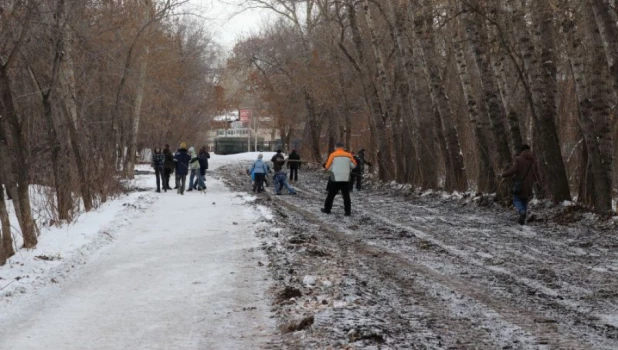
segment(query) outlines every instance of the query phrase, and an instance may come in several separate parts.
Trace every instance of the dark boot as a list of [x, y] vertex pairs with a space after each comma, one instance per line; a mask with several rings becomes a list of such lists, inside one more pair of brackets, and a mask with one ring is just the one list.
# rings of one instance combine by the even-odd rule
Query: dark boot
[[526, 221], [526, 214], [524, 213], [522, 214], [520, 214], [518, 221], [519, 224], [521, 225], [525, 225]]

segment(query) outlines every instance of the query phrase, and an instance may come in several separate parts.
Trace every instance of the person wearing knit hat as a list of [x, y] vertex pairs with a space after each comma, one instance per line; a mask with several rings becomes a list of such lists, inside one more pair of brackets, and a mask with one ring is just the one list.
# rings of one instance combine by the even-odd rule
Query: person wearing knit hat
[[264, 181], [266, 174], [270, 171], [270, 167], [263, 160], [263, 154], [259, 153], [257, 159], [253, 164], [248, 170], [248, 173], [254, 177], [255, 179], [253, 187], [253, 192], [260, 193], [264, 191]]
[[186, 143], [182, 142], [178, 150], [174, 156], [175, 167], [176, 175], [176, 184], [177, 190], [179, 194], [184, 195], [186, 180], [187, 175], [189, 171], [189, 164], [191, 157], [186, 148]]

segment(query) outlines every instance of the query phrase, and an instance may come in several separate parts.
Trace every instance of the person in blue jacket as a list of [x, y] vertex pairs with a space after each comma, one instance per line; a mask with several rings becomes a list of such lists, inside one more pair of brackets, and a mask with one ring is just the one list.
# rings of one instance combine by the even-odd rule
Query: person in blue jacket
[[260, 193], [264, 191], [264, 181], [268, 172], [270, 172], [270, 167], [263, 160], [263, 155], [258, 153], [258, 158], [249, 169], [249, 173], [254, 175], [255, 180], [253, 187], [253, 192]]
[[191, 155], [188, 153], [186, 143], [182, 142], [174, 157], [176, 178], [177, 193], [184, 195], [185, 190], [186, 178], [189, 171], [189, 162], [191, 159]]

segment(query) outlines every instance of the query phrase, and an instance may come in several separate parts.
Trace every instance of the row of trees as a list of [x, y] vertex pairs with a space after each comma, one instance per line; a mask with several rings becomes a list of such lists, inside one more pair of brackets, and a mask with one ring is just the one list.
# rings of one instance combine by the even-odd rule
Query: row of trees
[[[618, 131], [618, 120], [614, 111], [618, 89], [618, 8], [608, 0], [249, 0], [250, 6], [270, 9], [279, 19], [262, 32], [238, 43], [228, 65], [232, 73], [245, 75], [247, 83], [260, 90], [278, 120], [284, 140], [289, 141], [288, 131], [297, 123], [303, 125], [304, 151], [318, 162], [326, 149], [319, 145], [328, 143], [330, 150], [335, 139], [345, 140], [348, 147], [354, 148], [352, 136], [368, 126], [365, 140], [377, 159], [380, 179], [409, 183], [428, 188], [464, 191], [472, 187], [484, 192], [508, 193], [508, 186], [499, 186], [499, 177], [523, 143], [531, 144], [541, 164], [543, 194], [557, 201], [568, 200], [577, 192], [580, 201], [600, 212], [610, 212], [617, 173], [613, 161]], [[305, 116], [301, 121], [288, 117], [295, 114]]]
[[[0, 0], [0, 180], [15, 209], [18, 225], [10, 222], [4, 190], [0, 190], [0, 266], [14, 253], [13, 233], [21, 232], [25, 248], [37, 245], [37, 226], [45, 224], [70, 221], [79, 210], [89, 211], [120, 191], [120, 177], [133, 178], [136, 152], [146, 145], [176, 144], [183, 140], [197, 140], [200, 123], [212, 104], [217, 51], [206, 29], [180, 12], [183, 0], [103, 0]], [[31, 202], [32, 191], [48, 197], [47, 217], [41, 217]]]

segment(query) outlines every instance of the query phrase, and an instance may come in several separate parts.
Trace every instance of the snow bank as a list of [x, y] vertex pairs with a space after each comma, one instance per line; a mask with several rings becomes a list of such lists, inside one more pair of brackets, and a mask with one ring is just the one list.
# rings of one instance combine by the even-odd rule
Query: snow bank
[[219, 155], [212, 153], [209, 162], [209, 169], [216, 169], [222, 166], [231, 164], [238, 163], [244, 166], [243, 162], [251, 161], [255, 161], [259, 154], [263, 154], [263, 160], [268, 161], [277, 153], [273, 152], [244, 152], [246, 153], [241, 153], [229, 155]]
[[[95, 250], [109, 243], [117, 231], [129, 223], [134, 213], [150, 206], [155, 200], [154, 194], [141, 192], [134, 192], [103, 204], [95, 210], [80, 215], [71, 223], [58, 226], [49, 226], [41, 227], [37, 247], [33, 249], [16, 249], [16, 254], [7, 261], [6, 265], [0, 267], [0, 296], [15, 296], [15, 292], [23, 294], [51, 283], [55, 283], [77, 265], [83, 264], [89, 251]], [[132, 182], [136, 186], [147, 186], [149, 177], [139, 176]], [[12, 223], [16, 226], [15, 210], [9, 202], [9, 209]], [[23, 241], [21, 235], [17, 234], [14, 238], [16, 247], [21, 247]], [[2, 298], [0, 304], [10, 302], [12, 298]], [[35, 190], [32, 195], [38, 195]]]

